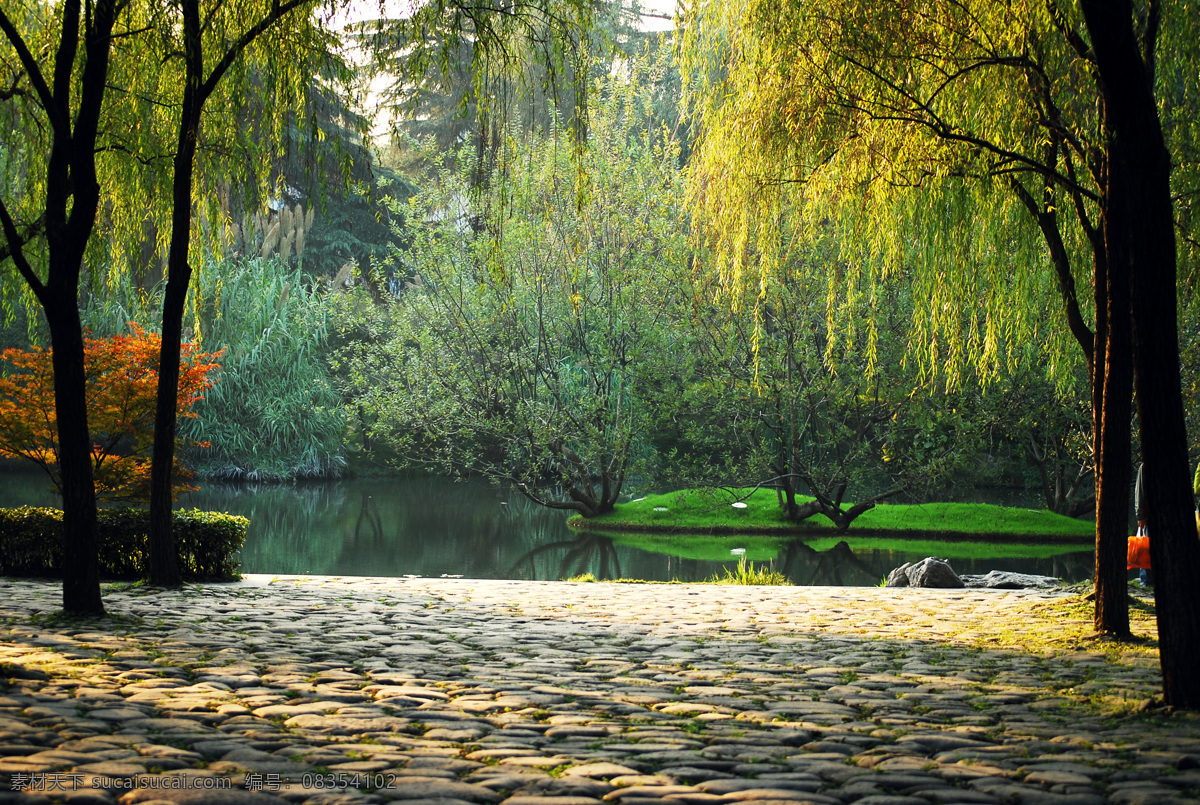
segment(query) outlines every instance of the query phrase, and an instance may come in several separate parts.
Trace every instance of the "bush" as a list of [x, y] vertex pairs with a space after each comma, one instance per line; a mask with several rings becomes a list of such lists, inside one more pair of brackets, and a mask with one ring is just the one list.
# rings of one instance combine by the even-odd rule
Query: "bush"
[[[244, 542], [248, 523], [247, 518], [215, 512], [194, 510], [174, 512], [174, 525], [182, 577], [188, 581], [224, 581], [238, 578], [235, 555]], [[44, 576], [61, 577], [62, 555], [62, 512], [58, 509], [26, 507], [0, 510], [0, 574], [20, 576]], [[115, 579], [146, 578], [149, 513], [145, 508], [102, 509], [98, 513], [98, 531], [100, 570], [102, 576]]]

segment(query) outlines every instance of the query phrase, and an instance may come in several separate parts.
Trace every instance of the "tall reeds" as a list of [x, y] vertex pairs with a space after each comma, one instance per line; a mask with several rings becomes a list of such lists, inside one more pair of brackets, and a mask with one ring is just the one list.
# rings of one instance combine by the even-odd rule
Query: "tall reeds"
[[321, 290], [306, 285], [299, 270], [278, 257], [228, 260], [205, 271], [201, 286], [200, 327], [205, 350], [225, 349], [220, 380], [196, 408], [197, 418], [185, 422], [188, 437], [212, 446], [195, 452], [191, 460], [201, 475], [226, 479], [284, 480], [337, 477], [345, 464], [340, 443], [344, 424], [340, 397], [333, 387], [325, 364], [326, 310]]

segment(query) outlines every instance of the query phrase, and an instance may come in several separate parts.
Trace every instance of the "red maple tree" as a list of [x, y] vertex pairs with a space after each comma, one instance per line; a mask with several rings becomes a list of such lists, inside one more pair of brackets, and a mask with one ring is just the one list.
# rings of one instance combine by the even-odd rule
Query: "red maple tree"
[[[108, 499], [146, 500], [149, 496], [150, 454], [153, 438], [161, 336], [130, 323], [131, 333], [109, 338], [85, 338], [85, 364], [89, 426], [92, 442], [93, 469], [97, 494]], [[11, 349], [0, 352], [0, 456], [24, 458], [43, 468], [57, 488], [59, 484], [57, 430], [51, 351], [36, 346], [29, 350]], [[193, 407], [216, 380], [211, 376], [221, 353], [200, 353], [195, 345], [183, 345], [180, 366], [178, 417], [194, 417]], [[190, 472], [175, 460], [175, 492], [192, 490]]]

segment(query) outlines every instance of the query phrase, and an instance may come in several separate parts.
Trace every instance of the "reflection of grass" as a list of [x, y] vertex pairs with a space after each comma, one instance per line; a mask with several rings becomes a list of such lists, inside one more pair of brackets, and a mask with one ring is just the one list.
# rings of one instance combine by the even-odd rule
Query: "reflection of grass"
[[[1048, 544], [983, 542], [983, 541], [886, 538], [882, 537], [855, 537], [851, 535], [803, 539], [805, 545], [818, 552], [825, 552], [844, 539], [855, 552], [878, 551], [938, 556], [951, 559], [1046, 558], [1081, 551], [1080, 545], [1059, 542]], [[716, 536], [704, 534], [690, 535], [646, 533], [608, 534], [615, 542], [646, 551], [688, 559], [729, 562], [732, 548], [745, 548], [747, 559], [765, 561], [776, 558], [789, 539], [777, 536]]]
[[778, 536], [740, 536], [684, 535], [648, 533], [607, 534], [614, 542], [647, 551], [687, 559], [711, 561], [731, 561], [731, 548], [744, 548], [748, 559], [759, 561], [768, 561], [776, 557], [785, 540]]
[[[647, 529], [681, 532], [785, 532], [791, 530], [834, 530], [829, 520], [818, 514], [799, 524], [784, 521], [775, 491], [760, 489], [745, 499], [746, 508], [735, 508], [731, 505], [748, 490], [715, 488], [687, 490], [659, 495], [649, 495], [639, 501], [617, 505], [612, 513], [588, 519], [572, 518], [572, 525], [611, 531]], [[1094, 524], [1045, 511], [971, 503], [930, 503], [926, 504], [881, 504], [863, 514], [853, 522], [848, 535], [863, 531], [886, 532], [940, 532], [1032, 536], [1043, 538], [1087, 538], [1094, 533]]]

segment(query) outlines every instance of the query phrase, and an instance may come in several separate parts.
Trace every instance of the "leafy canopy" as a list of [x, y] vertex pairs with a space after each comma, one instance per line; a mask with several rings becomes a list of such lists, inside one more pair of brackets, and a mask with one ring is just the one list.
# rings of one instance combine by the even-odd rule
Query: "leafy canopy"
[[[284, 176], [280, 155], [294, 153], [302, 142], [324, 136], [319, 124], [323, 96], [342, 91], [350, 72], [337, 58], [337, 35], [322, 25], [314, 2], [305, 3], [282, 24], [270, 26], [239, 52], [232, 49], [277, 5], [269, 0], [204, 3], [200, 48], [208, 76], [230, 62], [208, 96], [197, 140], [195, 210], [190, 260], [199, 267], [204, 250], [220, 251], [227, 240], [231, 213], [262, 207], [285, 180], [303, 185], [299, 176]], [[178, 147], [179, 114], [184, 94], [182, 56], [187, 48], [180, 4], [132, 2], [119, 4], [107, 67], [106, 90], [99, 104], [95, 156], [100, 205], [97, 233], [88, 243], [84, 265], [99, 293], [133, 271], [149, 286], [164, 267], [172, 212], [173, 159]], [[51, 184], [46, 168], [54, 137], [53, 117], [64, 112], [33, 90], [41, 76], [54, 76], [56, 46], [60, 33], [57, 5], [28, 0], [16, 0], [3, 8], [31, 55], [36, 72], [20, 61], [10, 37], [0, 37], [0, 129], [11, 134], [0, 148], [0, 198], [11, 217], [20, 246], [38, 278], [45, 282], [47, 255], [44, 213]], [[32, 305], [30, 290], [17, 277], [8, 256], [15, 244], [0, 240], [0, 309], [10, 311], [17, 304]], [[311, 176], [329, 177], [345, 174], [350, 156], [347, 150], [327, 147], [313, 154], [318, 163], [308, 166]], [[69, 103], [81, 103], [76, 92]]]
[[[131, 323], [132, 333], [108, 338], [85, 338], [85, 361], [90, 432], [94, 441], [91, 452], [98, 494], [110, 497], [143, 500], [149, 495], [149, 453], [152, 442], [157, 389], [160, 337]], [[34, 346], [31, 350], [9, 349], [0, 354], [0, 456], [27, 459], [41, 467], [59, 489], [57, 426], [50, 350]], [[213, 384], [212, 373], [221, 354], [200, 352], [194, 345], [186, 345], [180, 362], [179, 417], [194, 417], [193, 408]], [[187, 472], [177, 466], [178, 490], [186, 490]]]
[[[879, 280], [897, 272], [912, 276], [915, 292], [911, 324], [917, 357], [930, 374], [946, 367], [952, 380], [970, 364], [987, 377], [1033, 342], [1043, 343], [1048, 363], [1068, 367], [1079, 359], [1066, 328], [1046, 326], [1061, 319], [1052, 300], [1090, 283], [1093, 253], [1104, 253], [1097, 220], [1106, 167], [1098, 81], [1077, 8], [1068, 3], [930, 0], [908, 4], [747, 0], [698, 5], [684, 32], [688, 98], [700, 135], [689, 192], [706, 240], [720, 257], [722, 274], [733, 291], [763, 294], [778, 268], [797, 245], [830, 228], [849, 272], [866, 277], [872, 298]], [[1197, 48], [1181, 44], [1197, 20], [1179, 4], [1163, 4], [1159, 80], [1164, 106], [1195, 104]], [[1180, 152], [1194, 139], [1194, 123], [1174, 111], [1169, 132]], [[1085, 334], [1091, 300], [1084, 293], [1076, 339]], [[829, 286], [830, 299], [856, 291], [850, 284]]]

